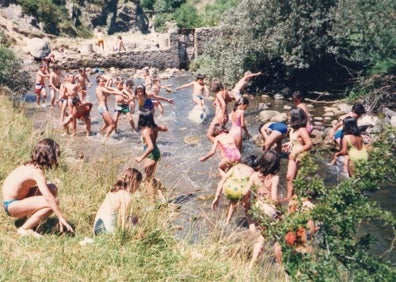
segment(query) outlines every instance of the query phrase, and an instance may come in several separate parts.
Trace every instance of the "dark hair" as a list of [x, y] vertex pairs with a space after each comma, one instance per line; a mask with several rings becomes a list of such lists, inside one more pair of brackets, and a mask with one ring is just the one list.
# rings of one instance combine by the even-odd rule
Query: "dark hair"
[[46, 169], [53, 168], [53, 166], [57, 167], [58, 165], [58, 157], [60, 157], [60, 148], [58, 144], [52, 139], [48, 138], [45, 138], [38, 142], [33, 150], [32, 154], [31, 155], [31, 163], [38, 166], [43, 169]]
[[[124, 190], [129, 187], [130, 188], [132, 188], [134, 183], [138, 182], [138, 183], [142, 182], [143, 177], [142, 173], [138, 170], [134, 168], [127, 168], [119, 177], [119, 178], [115, 184], [111, 189], [110, 191], [112, 192], [116, 192], [122, 189]], [[131, 191], [134, 192], [136, 191]]]
[[84, 67], [80, 67], [79, 70], [79, 72], [85, 71], [87, 69]]
[[234, 113], [240, 105], [249, 105], [249, 103], [250, 103], [248, 98], [246, 97], [240, 97], [242, 98], [238, 99], [238, 101], [236, 101], [234, 105], [233, 109]]
[[196, 75], [196, 80], [201, 79], [205, 79], [206, 76], [204, 74], [200, 74], [200, 73]]
[[271, 174], [275, 175], [279, 171], [280, 167], [280, 159], [279, 155], [276, 151], [272, 150], [267, 150], [269, 151], [265, 151], [261, 157], [254, 155], [249, 156], [245, 163], [246, 164], [252, 167], [254, 170], [259, 171], [265, 176]]
[[146, 89], [144, 85], [142, 84], [140, 84], [136, 86], [135, 91], [135, 95], [137, 95], [137, 91], [138, 89], [142, 89], [145, 96], [146, 94]]
[[219, 80], [215, 79], [214, 79], [211, 84], [210, 87], [210, 91], [214, 93], [217, 93], [225, 88], [223, 86], [222, 84]]
[[125, 82], [126, 86], [134, 86], [134, 81], [132, 80], [128, 80]]
[[350, 135], [359, 136], [361, 135], [360, 132], [356, 119], [352, 117], [348, 117], [343, 120], [343, 135]]
[[307, 121], [307, 116], [305, 112], [305, 111], [298, 107], [293, 107], [290, 111], [290, 119], [289, 123], [291, 127], [295, 130], [296, 130], [302, 127], [306, 127]]
[[301, 101], [305, 100], [304, 99], [304, 97], [300, 91], [294, 91], [292, 94], [293, 101], [295, 99], [299, 99]]
[[228, 133], [228, 130], [223, 126], [219, 123], [216, 123], [213, 128], [212, 132], [212, 136], [216, 137], [218, 135], [223, 132]]
[[364, 107], [361, 103], [357, 103], [352, 106], [352, 112], [356, 113], [359, 116], [361, 116], [366, 113], [366, 111]]
[[153, 115], [150, 109], [140, 108], [139, 110], [138, 129], [139, 130], [140, 130], [145, 127], [148, 127], [153, 128], [157, 127], [156, 123], [154, 121]]
[[103, 75], [100, 75], [96, 76], [96, 83], [98, 84], [101, 79], [105, 80], [106, 82], [106, 79], [101, 76]]

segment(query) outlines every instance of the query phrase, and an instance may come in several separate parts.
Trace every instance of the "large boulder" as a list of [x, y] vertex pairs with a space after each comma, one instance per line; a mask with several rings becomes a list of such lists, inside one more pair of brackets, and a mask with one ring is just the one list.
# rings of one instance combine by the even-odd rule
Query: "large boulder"
[[27, 43], [27, 50], [30, 55], [37, 59], [41, 59], [47, 56], [48, 56], [51, 51], [51, 49], [48, 43], [45, 39], [37, 38], [31, 38]]

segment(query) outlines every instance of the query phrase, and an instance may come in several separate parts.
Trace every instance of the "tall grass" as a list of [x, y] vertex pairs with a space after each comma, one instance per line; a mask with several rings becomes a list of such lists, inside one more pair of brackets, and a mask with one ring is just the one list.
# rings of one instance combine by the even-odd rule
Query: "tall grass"
[[77, 137], [73, 139], [62, 136], [60, 131], [50, 126], [36, 130], [33, 124], [34, 115], [28, 117], [24, 107], [15, 109], [7, 98], [0, 95], [0, 126], [2, 130], [0, 137], [0, 177], [1, 183], [10, 171], [21, 162], [29, 160], [31, 151], [36, 142], [45, 137], [54, 138], [61, 146], [61, 164], [58, 169], [47, 173], [48, 179], [58, 185], [61, 208], [66, 218], [74, 227], [76, 231], [74, 236], [59, 233], [57, 229], [57, 218], [51, 217], [40, 226], [38, 231], [45, 236], [40, 239], [19, 236], [15, 233], [20, 222], [0, 211], [0, 281], [182, 281], [284, 281], [285, 277], [281, 270], [273, 265], [272, 261], [266, 255], [252, 271], [248, 269], [252, 241], [245, 233], [227, 232], [217, 224], [204, 241], [191, 245], [187, 239], [175, 239], [172, 233], [172, 221], [175, 211], [174, 207], [168, 206], [149, 207], [144, 191], [135, 194], [130, 212], [140, 220], [136, 225], [126, 230], [118, 230], [115, 234], [95, 237], [93, 244], [82, 245], [78, 244], [87, 236], [92, 238], [92, 226], [95, 214], [106, 193], [115, 181], [123, 162], [127, 164], [127, 160], [113, 159], [110, 152], [87, 158], [78, 157], [79, 153], [73, 149], [72, 143], [79, 142]]

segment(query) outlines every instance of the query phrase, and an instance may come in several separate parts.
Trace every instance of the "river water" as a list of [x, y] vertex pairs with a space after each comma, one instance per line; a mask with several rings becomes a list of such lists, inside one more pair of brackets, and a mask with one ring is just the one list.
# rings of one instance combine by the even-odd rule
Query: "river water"
[[[168, 132], [160, 132], [157, 143], [162, 155], [157, 171], [156, 176], [167, 189], [167, 197], [174, 203], [178, 205], [178, 216], [174, 222], [176, 236], [186, 238], [192, 242], [197, 242], [206, 237], [208, 233], [212, 231], [217, 223], [225, 221], [225, 210], [223, 205], [217, 211], [211, 211], [210, 206], [220, 178], [217, 169], [219, 153], [203, 163], [198, 158], [204, 155], [211, 149], [211, 144], [206, 137], [206, 133], [213, 114], [212, 100], [208, 99], [205, 102], [209, 110], [208, 120], [202, 124], [195, 123], [187, 118], [194, 105], [191, 95], [191, 89], [187, 88], [173, 93], [160, 93], [165, 97], [174, 99], [174, 106], [162, 101], [165, 112], [163, 116], [156, 112], [155, 120], [157, 124], [168, 126]], [[98, 147], [88, 145], [93, 143], [108, 147], [111, 152], [113, 159], [125, 159], [125, 154], [130, 154], [129, 163], [120, 163], [120, 170], [127, 166], [133, 166], [143, 171], [143, 166], [134, 162], [135, 157], [142, 153], [142, 145], [138, 134], [132, 134], [129, 124], [125, 118], [121, 116], [118, 127], [119, 133], [113, 134], [105, 145], [99, 135], [88, 138], [85, 137], [83, 126], [79, 123], [77, 137], [88, 151], [87, 155], [96, 153]], [[260, 102], [271, 103], [271, 110], [284, 111], [284, 105], [292, 106], [291, 101], [256, 98], [252, 97], [246, 116], [247, 128], [251, 135], [258, 135], [258, 127], [260, 123], [258, 106]], [[375, 252], [380, 254], [389, 247], [389, 242], [393, 239], [393, 235], [379, 225], [374, 225], [367, 228], [374, 229], [378, 239], [373, 248]], [[92, 120], [92, 130], [95, 135], [104, 122], [97, 111], [97, 104], [95, 94], [95, 77], [91, 76], [92, 87], [88, 89], [88, 100], [94, 104], [91, 114]], [[339, 173], [334, 169], [330, 169], [325, 164], [331, 158], [324, 153], [320, 162], [321, 164], [320, 174], [324, 179], [327, 186], [335, 185], [339, 180]], [[387, 187], [376, 194], [376, 198], [386, 210], [396, 211], [394, 204], [396, 198], [393, 187]], [[186, 72], [162, 81], [163, 85], [171, 84], [173, 89], [194, 79], [190, 73]], [[250, 140], [244, 140], [242, 153], [243, 158], [253, 154], [260, 154], [263, 150]], [[279, 196], [283, 197], [286, 193], [286, 176], [287, 160], [282, 158], [281, 163]], [[234, 224], [227, 228], [239, 227], [244, 225], [244, 214], [239, 210], [233, 218]], [[112, 113], [114, 109], [114, 97], [110, 96], [108, 106]], [[312, 115], [323, 113], [323, 108], [316, 107], [312, 109]], [[392, 251], [391, 256], [392, 261], [396, 262], [396, 252]], [[29, 92], [26, 99], [31, 102], [34, 96]], [[134, 78], [135, 86], [144, 80]], [[138, 115], [136, 110], [135, 116], [135, 124], [137, 123]], [[193, 140], [198, 141], [192, 143], [186, 142], [186, 140]], [[231, 111], [232, 105], [228, 105]]]

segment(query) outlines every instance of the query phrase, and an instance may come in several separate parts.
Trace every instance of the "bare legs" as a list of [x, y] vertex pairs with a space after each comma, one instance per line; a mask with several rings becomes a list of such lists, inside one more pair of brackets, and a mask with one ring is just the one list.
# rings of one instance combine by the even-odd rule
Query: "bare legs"
[[[37, 226], [42, 221], [47, 218], [51, 215], [53, 211], [48, 205], [47, 200], [41, 194], [38, 190], [34, 189], [35, 191], [22, 200], [19, 200], [11, 204], [8, 208], [10, 215], [17, 218], [29, 217], [22, 226], [18, 229], [18, 234], [23, 235], [30, 235], [36, 237], [40, 237], [42, 236], [32, 229]], [[57, 187], [53, 184], [49, 183], [48, 186], [51, 192], [55, 197], [57, 194]], [[56, 199], [58, 205], [58, 199]]]

